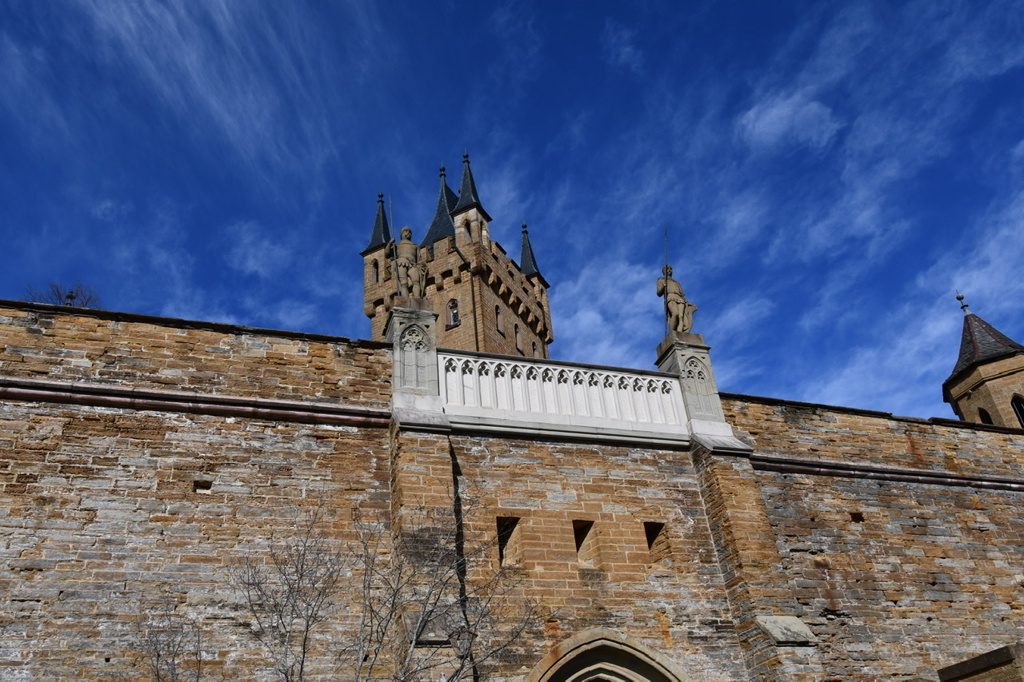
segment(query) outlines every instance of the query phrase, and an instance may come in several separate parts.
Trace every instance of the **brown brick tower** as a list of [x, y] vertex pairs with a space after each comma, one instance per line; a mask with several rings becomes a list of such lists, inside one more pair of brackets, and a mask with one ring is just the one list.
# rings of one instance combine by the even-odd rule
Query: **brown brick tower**
[[[541, 358], [548, 358], [548, 346], [553, 340], [546, 281], [540, 273], [524, 224], [521, 258], [517, 264], [500, 245], [490, 239], [489, 226], [491, 219], [479, 200], [468, 156], [464, 155], [463, 175], [458, 196], [447, 184], [445, 170], [441, 167], [439, 196], [434, 216], [419, 247], [418, 260], [425, 264], [426, 274], [423, 297], [439, 316], [437, 328], [438, 346], [453, 349]], [[369, 244], [361, 254], [364, 259], [364, 312], [371, 320], [371, 339], [384, 340], [388, 312], [399, 294], [392, 237], [383, 204], [383, 195], [379, 195], [377, 214]]]
[[[944, 401], [950, 403], [957, 415], [963, 420], [1014, 428], [1024, 428], [1024, 346], [1013, 341], [976, 315], [970, 312], [966, 303], [961, 304], [965, 314], [960, 352], [957, 363], [949, 378], [943, 384]], [[963, 295], [958, 295], [958, 300], [963, 301]]]

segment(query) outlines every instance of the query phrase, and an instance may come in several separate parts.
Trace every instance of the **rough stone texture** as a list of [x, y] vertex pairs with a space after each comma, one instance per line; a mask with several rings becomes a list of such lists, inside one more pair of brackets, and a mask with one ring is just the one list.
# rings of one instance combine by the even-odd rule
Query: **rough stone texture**
[[1024, 678], [1024, 644], [1018, 643], [1010, 646], [1006, 646], [980, 655], [955, 665], [938, 670], [940, 682], [1021, 682]]
[[[544, 621], [543, 639], [524, 642], [522, 660], [535, 662], [566, 638], [593, 628], [613, 628], [664, 654], [698, 679], [747, 679], [737, 653], [737, 642], [691, 456], [687, 452], [460, 436], [452, 436], [452, 446], [470, 490], [494, 516], [519, 518], [517, 548], [519, 564], [528, 577], [527, 594], [539, 601]], [[655, 556], [647, 544], [644, 523], [662, 523], [669, 550]], [[577, 551], [573, 522], [593, 523], [585, 544]], [[482, 518], [477, 523], [494, 525], [494, 518]]]
[[[489, 680], [539, 679], [538, 668], [598, 637], [632, 651], [653, 652], [693, 680], [824, 680], [935, 679], [939, 669], [1024, 638], [1024, 432], [739, 396], [724, 396], [725, 420], [752, 451], [720, 451], [693, 444], [609, 443], [474, 431], [471, 425], [406, 426], [391, 417], [392, 349], [381, 344], [25, 304], [0, 304], [0, 679], [145, 679], [137, 642], [139, 621], [168, 614], [198, 618], [207, 632], [203, 655], [210, 673], [241, 679], [274, 679], [266, 659], [250, 636], [230, 571], [243, 557], [263, 556], [274, 538], [288, 537], [306, 510], [322, 508], [330, 542], [342, 549], [354, 542], [354, 520], [372, 512], [391, 522], [382, 548], [389, 560], [415, 562], [417, 557], [391, 552], [390, 538], [417, 531], [426, 509], [435, 521], [451, 511], [454, 499], [476, 499], [465, 520], [466, 533], [484, 537], [511, 528], [502, 548], [469, 569], [470, 582], [504, 564], [523, 578], [516, 599], [535, 599], [540, 610]], [[310, 679], [337, 679], [336, 659], [359, 614], [355, 598], [320, 631]], [[799, 647], [776, 641], [759, 623], [796, 618], [812, 631], [818, 643]], [[146, 410], [102, 397], [96, 386], [151, 395]], [[271, 419], [255, 409], [269, 400], [292, 401], [309, 407]], [[360, 594], [358, 574], [346, 576], [345, 595]], [[27, 379], [50, 391], [22, 392]], [[216, 405], [225, 395], [237, 400], [228, 411]], [[335, 419], [326, 406], [352, 407]]]
[[[772, 540], [779, 559], [762, 569], [769, 582], [796, 598], [794, 608], [788, 598], [783, 606], [810, 626], [820, 643], [816, 654], [829, 680], [934, 677], [936, 670], [997, 646], [1020, 640], [1024, 634], [1024, 534], [1020, 508], [1024, 488], [997, 490], [969, 486], [927, 484], [858, 476], [855, 471], [828, 468], [840, 463], [876, 465], [898, 471], [944, 472], [954, 477], [1024, 481], [1024, 434], [963, 426], [947, 426], [914, 419], [894, 419], [880, 414], [734, 397], [725, 401], [727, 416], [740, 437], [757, 443], [754, 464], [767, 525], [747, 530], [750, 536]], [[758, 457], [804, 458], [822, 466], [819, 475], [765, 470]]]
[[[537, 276], [524, 276], [517, 265], [498, 243], [488, 240], [486, 223], [478, 216], [470, 216], [475, 218], [466, 229], [458, 232], [470, 236], [456, 247], [450, 237], [436, 242], [431, 250], [423, 246], [419, 256], [427, 262], [428, 272], [426, 297], [438, 314], [437, 347], [540, 358], [549, 357], [547, 348], [553, 338], [546, 284]], [[364, 311], [371, 320], [371, 339], [383, 341], [389, 311], [396, 294], [395, 282], [383, 248], [364, 255]], [[448, 311], [453, 300], [459, 310], [459, 322], [455, 325]]]
[[69, 316], [53, 306], [20, 307], [0, 307], [0, 373], [5, 377], [44, 378], [70, 382], [90, 382], [141, 389], [170, 389], [200, 393], [307, 401], [337, 402], [368, 407], [386, 407], [389, 399], [390, 357], [378, 351], [382, 345], [342, 339], [110, 313], [85, 311]]
[[[140, 664], [130, 646], [141, 619], [166, 614], [200, 617], [207, 627], [208, 670], [266, 677], [265, 665], [251, 639], [245, 636], [240, 600], [228, 577], [243, 555], [262, 551], [273, 536], [288, 535], [305, 511], [323, 502], [337, 541], [345, 540], [351, 510], [380, 505], [387, 484], [386, 435], [383, 430], [235, 420], [223, 418], [10, 402], [0, 405], [2, 507], [0, 511], [0, 589], [6, 598], [0, 621], [0, 676], [5, 679], [109, 679]], [[195, 490], [196, 480], [212, 482], [208, 490]]]
[[807, 626], [798, 618], [794, 616], [758, 616], [755, 620], [760, 627], [770, 636], [776, 645], [809, 645], [817, 642], [816, 638]]

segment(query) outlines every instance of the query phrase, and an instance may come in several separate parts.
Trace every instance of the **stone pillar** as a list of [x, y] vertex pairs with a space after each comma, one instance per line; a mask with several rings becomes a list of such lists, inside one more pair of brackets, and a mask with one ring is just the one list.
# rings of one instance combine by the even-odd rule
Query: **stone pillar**
[[386, 339], [393, 345], [393, 367], [392, 410], [393, 420], [399, 428], [408, 428], [447, 433], [451, 428], [444, 414], [443, 405], [440, 395], [436, 339], [436, 321], [438, 316], [428, 300], [398, 297], [391, 308], [385, 330]]
[[391, 529], [396, 555], [393, 560], [414, 568], [414, 572], [403, 585], [401, 598], [405, 601], [400, 617], [403, 627], [397, 647], [406, 648], [411, 644], [433, 652], [439, 647], [449, 647], [448, 629], [457, 611], [459, 591], [451, 559], [458, 536], [455, 510], [459, 503], [456, 476], [457, 466], [453, 460], [449, 439], [450, 427], [440, 395], [436, 338], [436, 314], [428, 300], [398, 297], [391, 308], [385, 333], [393, 349], [392, 422], [390, 431], [391, 449]]
[[713, 452], [749, 453], [752, 449], [734, 437], [732, 430], [725, 420], [707, 346], [702, 335], [685, 332], [670, 332], [658, 347], [657, 365], [662, 371], [680, 375], [682, 388], [682, 396], [688, 420], [688, 429], [693, 439], [704, 447]]
[[690, 435], [692, 456], [736, 630], [751, 678], [761, 680], [822, 679], [826, 677], [816, 656], [814, 634], [794, 615], [800, 612], [786, 577], [777, 575], [781, 562], [775, 542], [775, 536], [754, 469], [749, 458], [752, 448], [735, 437], [724, 416], [707, 346], [702, 335], [684, 332], [671, 332], [658, 347], [658, 368], [679, 375]]

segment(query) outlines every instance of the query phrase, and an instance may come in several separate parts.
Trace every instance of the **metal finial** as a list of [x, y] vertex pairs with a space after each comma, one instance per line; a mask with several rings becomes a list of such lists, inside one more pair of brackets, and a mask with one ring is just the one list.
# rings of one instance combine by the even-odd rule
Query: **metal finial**
[[969, 313], [969, 308], [968, 304], [964, 302], [964, 295], [957, 291], [956, 299], [961, 303], [961, 308], [964, 312], [965, 315]]
[[439, 169], [441, 177], [445, 177], [446, 173], [446, 169], [444, 165], [440, 165]]
[[383, 202], [384, 198], [384, 194], [382, 193], [378, 193], [378, 200], [379, 202]]
[[527, 233], [527, 224], [524, 222], [522, 225], [522, 231], [524, 234]]
[[469, 156], [468, 152], [465, 152], [463, 155], [464, 163], [469, 163]]

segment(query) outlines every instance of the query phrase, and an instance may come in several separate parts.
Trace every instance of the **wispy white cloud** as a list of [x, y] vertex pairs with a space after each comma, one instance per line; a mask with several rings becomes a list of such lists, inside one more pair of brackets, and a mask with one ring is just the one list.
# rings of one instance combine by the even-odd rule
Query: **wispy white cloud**
[[965, 293], [975, 312], [1018, 340], [1024, 332], [1024, 314], [1017, 303], [1024, 295], [1024, 284], [1019, 277], [1020, 263], [1024, 262], [1024, 191], [1005, 202], [1001, 201], [975, 223], [965, 227], [964, 234], [972, 234], [958, 249], [943, 255], [911, 282], [901, 296], [891, 296], [892, 305], [870, 318], [872, 332], [865, 341], [849, 350], [845, 356], [837, 356], [825, 373], [794, 382], [793, 392], [802, 399], [831, 404], [844, 404], [924, 416], [952, 416], [950, 408], [941, 402], [941, 383], [948, 377], [957, 356], [961, 322], [953, 295], [957, 288]]
[[605, 23], [601, 41], [605, 57], [610, 65], [617, 69], [622, 69], [634, 73], [640, 73], [643, 67], [643, 53], [636, 44], [636, 31], [628, 28], [613, 19], [608, 18]]
[[226, 260], [231, 267], [245, 275], [256, 275], [265, 280], [283, 271], [292, 263], [292, 248], [275, 238], [256, 221], [239, 221], [227, 227], [225, 236], [230, 245], [226, 254]]
[[104, 199], [95, 203], [90, 211], [93, 217], [106, 222], [123, 222], [132, 211], [134, 207], [130, 202], [119, 201], [112, 199]]
[[[318, 22], [297, 4], [271, 5], [212, 0], [198, 4], [178, 0], [162, 3], [139, 3], [120, 0], [76, 0], [75, 4], [91, 22], [75, 36], [82, 51], [96, 55], [110, 67], [122, 69], [159, 99], [161, 107], [185, 124], [198, 141], [218, 138], [258, 176], [308, 175], [336, 154], [341, 135], [329, 111], [347, 83], [358, 83], [371, 77], [377, 58], [390, 52], [374, 10], [355, 2], [343, 6], [345, 35], [331, 37], [351, 52], [346, 72], [336, 72], [324, 58], [330, 48]], [[98, 46], [89, 43], [97, 36]]]
[[843, 125], [829, 107], [811, 98], [806, 91], [787, 94], [774, 94], [758, 102], [740, 117], [739, 127], [747, 143], [756, 151], [768, 151], [788, 145], [804, 146], [819, 152], [828, 146]]
[[559, 321], [555, 333], [560, 334], [557, 358], [597, 364], [649, 368], [655, 361], [655, 347], [645, 348], [645, 342], [652, 338], [662, 338], [657, 330], [664, 324], [659, 302], [655, 295], [656, 281], [649, 267], [600, 256], [587, 261], [570, 282], [562, 281], [552, 295], [552, 315]]
[[1019, 191], [1007, 199], [1002, 199], [974, 224], [965, 226], [963, 242], [946, 254], [918, 278], [918, 286], [940, 288], [947, 292], [955, 288], [965, 293], [970, 301], [985, 302], [974, 310], [984, 317], [988, 314], [997, 314], [1014, 323], [1024, 332], [1024, 314], [1018, 302], [1024, 298], [1024, 280], [1021, 276], [1021, 265], [1024, 261], [1024, 191]]
[[536, 78], [542, 62], [543, 39], [537, 27], [534, 11], [524, 0], [504, 0], [491, 13], [488, 20], [488, 28], [493, 38], [491, 45], [493, 52], [489, 70], [489, 77], [493, 82], [500, 83], [508, 98], [521, 97], [525, 85]]
[[35, 146], [55, 151], [65, 148], [71, 138], [71, 132], [66, 113], [58, 98], [59, 86], [45, 50], [39, 47], [19, 43], [6, 32], [0, 34], [0, 91], [4, 92], [0, 100], [0, 109], [11, 119], [18, 123], [19, 133], [28, 137]]

